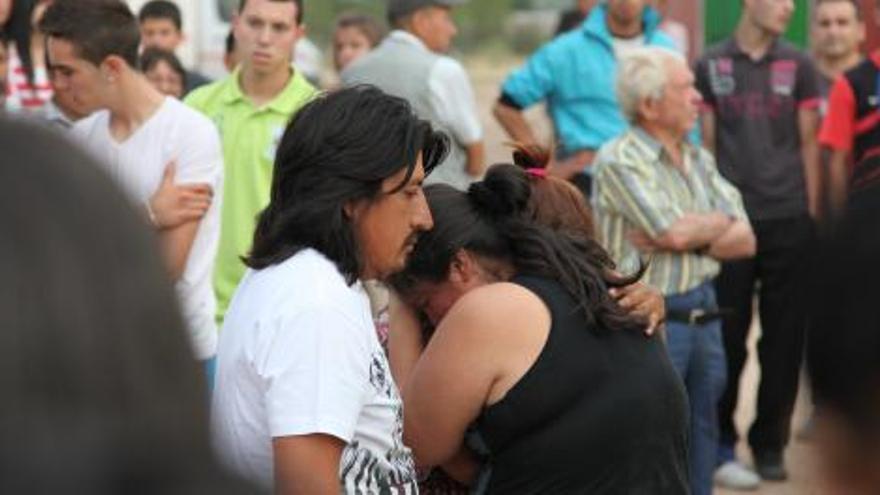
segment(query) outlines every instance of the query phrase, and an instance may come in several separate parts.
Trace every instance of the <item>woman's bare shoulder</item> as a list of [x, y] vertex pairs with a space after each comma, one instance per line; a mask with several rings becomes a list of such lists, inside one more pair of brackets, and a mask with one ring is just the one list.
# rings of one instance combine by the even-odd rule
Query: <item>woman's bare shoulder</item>
[[445, 329], [451, 333], [460, 334], [467, 339], [492, 339], [500, 332], [509, 336], [518, 328], [532, 328], [536, 325], [549, 323], [549, 310], [540, 298], [529, 290], [517, 284], [506, 282], [500, 282], [486, 285], [469, 291], [458, 300], [438, 327], [438, 331]]

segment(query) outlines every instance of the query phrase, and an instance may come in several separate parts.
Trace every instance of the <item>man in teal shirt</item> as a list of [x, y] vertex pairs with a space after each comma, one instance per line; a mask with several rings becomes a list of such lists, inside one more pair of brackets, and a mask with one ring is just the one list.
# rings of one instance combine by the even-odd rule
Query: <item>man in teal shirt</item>
[[594, 7], [581, 27], [560, 36], [543, 46], [505, 80], [494, 113], [499, 122], [514, 140], [527, 144], [537, 144], [535, 134], [522, 115], [523, 110], [544, 100], [553, 124], [559, 148], [551, 173], [572, 180], [588, 195], [590, 187], [586, 169], [592, 163], [596, 150], [606, 142], [626, 130], [628, 126], [620, 111], [614, 89], [619, 57], [638, 46], [655, 45], [674, 49], [673, 41], [658, 29], [661, 19], [648, 0], [607, 0]]
[[215, 122], [221, 134], [224, 154], [225, 176], [220, 241], [215, 265], [214, 284], [217, 297], [217, 319], [221, 321], [245, 268], [240, 258], [250, 251], [257, 216], [268, 203], [276, 147], [291, 116], [318, 92], [300, 73], [293, 70], [291, 61], [294, 44], [304, 33], [302, 22], [302, 0], [241, 0], [238, 14], [233, 21], [233, 31], [241, 58], [241, 65], [227, 78], [196, 90], [186, 98], [186, 103], [205, 114]]

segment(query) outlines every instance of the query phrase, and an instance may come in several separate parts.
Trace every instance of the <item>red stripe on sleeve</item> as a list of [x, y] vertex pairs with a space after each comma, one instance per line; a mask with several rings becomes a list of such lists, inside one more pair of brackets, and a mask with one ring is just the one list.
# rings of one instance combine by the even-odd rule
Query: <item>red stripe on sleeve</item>
[[854, 92], [849, 82], [845, 77], [841, 76], [835, 80], [830, 92], [828, 102], [828, 110], [821, 127], [819, 135], [819, 143], [834, 150], [851, 151], [855, 134], [856, 104]]

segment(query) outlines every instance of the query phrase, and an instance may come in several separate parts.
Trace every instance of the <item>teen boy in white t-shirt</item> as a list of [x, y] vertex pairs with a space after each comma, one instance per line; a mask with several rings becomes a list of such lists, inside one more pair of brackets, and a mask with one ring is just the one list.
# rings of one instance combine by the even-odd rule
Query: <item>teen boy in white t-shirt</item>
[[[206, 183], [219, 195], [222, 179], [222, 156], [218, 133], [208, 119], [174, 99], [163, 96], [136, 70], [139, 35], [135, 18], [124, 3], [110, 0], [79, 0], [75, 2], [57, 2], [48, 9], [40, 25], [46, 34], [49, 59], [58, 85], [71, 92], [72, 97], [90, 109], [102, 109], [75, 124], [72, 131], [74, 137], [97, 155], [110, 174], [137, 203], [147, 205], [154, 194], [170, 178], [165, 166], [170, 162], [174, 164], [177, 182]], [[172, 278], [176, 284], [196, 358], [210, 363], [216, 352], [217, 332], [213, 317], [215, 301], [211, 285], [214, 258], [219, 237], [219, 216], [220, 198], [216, 195], [205, 215], [159, 231], [158, 238]]]
[[419, 233], [433, 225], [421, 185], [426, 173], [444, 158], [447, 140], [432, 131], [429, 123], [417, 119], [406, 102], [370, 87], [354, 87], [318, 97], [299, 111], [281, 139], [275, 161], [271, 200], [259, 219], [246, 273], [234, 295], [219, 338], [217, 386], [213, 399], [214, 429], [219, 451], [236, 471], [279, 493], [417, 493], [415, 465], [410, 450], [404, 445], [402, 402], [374, 328], [369, 302], [360, 280], [381, 279], [403, 267]]

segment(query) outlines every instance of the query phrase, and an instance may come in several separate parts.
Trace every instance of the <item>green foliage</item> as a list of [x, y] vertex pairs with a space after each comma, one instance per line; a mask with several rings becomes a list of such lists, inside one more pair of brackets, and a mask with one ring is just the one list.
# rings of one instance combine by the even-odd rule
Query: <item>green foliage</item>
[[[464, 51], [471, 51], [503, 36], [506, 19], [515, 7], [522, 7], [523, 2], [529, 4], [529, 0], [470, 0], [469, 2], [456, 8], [454, 13], [459, 32], [455, 43], [456, 47]], [[332, 34], [333, 23], [336, 16], [345, 11], [356, 11], [370, 14], [385, 22], [385, 0], [306, 0], [305, 12], [310, 38], [322, 45], [328, 43]]]
[[533, 53], [548, 40], [546, 32], [537, 25], [526, 25], [507, 33], [505, 40], [514, 53], [527, 56]]
[[472, 0], [466, 4], [456, 9], [455, 16], [459, 31], [459, 36], [455, 45], [465, 50], [471, 49], [503, 35], [505, 20], [513, 9], [514, 0]]
[[[737, 1], [725, 0], [706, 0], [704, 11], [705, 33], [707, 46], [714, 44], [731, 35], [735, 29], [741, 13], [741, 3]], [[785, 36], [788, 40], [802, 47], [807, 45], [809, 25], [809, 0], [795, 0], [795, 10], [791, 20], [788, 25]]]

